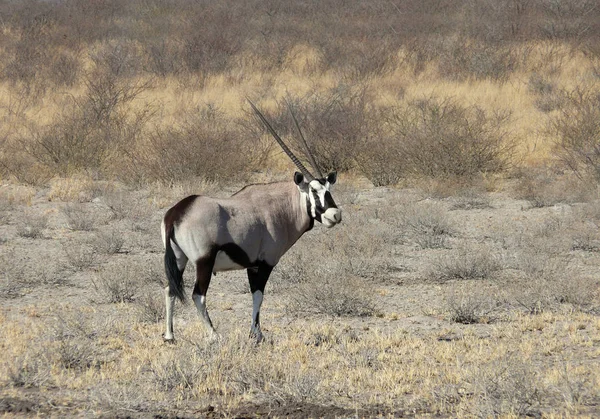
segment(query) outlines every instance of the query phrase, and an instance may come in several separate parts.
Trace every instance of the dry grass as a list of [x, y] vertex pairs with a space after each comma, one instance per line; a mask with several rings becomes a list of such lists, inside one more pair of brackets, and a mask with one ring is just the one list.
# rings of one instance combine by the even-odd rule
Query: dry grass
[[[149, 205], [146, 210], [155, 227], [127, 233], [139, 235], [139, 240], [128, 240], [128, 253], [114, 252], [115, 232], [128, 231], [138, 216], [123, 204], [119, 215], [98, 231], [62, 230], [71, 249], [88, 249], [86, 242], [97, 248], [81, 258], [69, 257], [69, 270], [60, 265], [42, 283], [34, 265], [3, 263], [1, 298], [8, 302], [0, 314], [0, 347], [4, 354], [0, 369], [0, 390], [14, 408], [21, 402], [40, 414], [58, 413], [51, 406], [67, 404], [69, 414], [167, 414], [197, 411], [211, 405], [222, 415], [250, 414], [277, 407], [282, 417], [299, 408], [321, 417], [335, 407], [338, 415], [351, 415], [358, 410], [363, 417], [413, 412], [464, 417], [538, 414], [543, 411], [566, 415], [595, 414], [595, 384], [600, 378], [590, 365], [594, 356], [589, 343], [598, 338], [600, 327], [595, 314], [598, 306], [597, 281], [591, 268], [598, 252], [573, 251], [570, 231], [581, 223], [599, 221], [597, 203], [578, 204], [575, 210], [562, 212], [546, 207], [524, 212], [516, 201], [494, 194], [494, 207], [456, 211], [452, 204], [456, 198], [410, 203], [423, 194], [406, 190], [344, 190], [340, 197], [347, 215], [343, 224], [327, 232], [318, 227], [301, 239], [275, 270], [267, 290], [261, 318], [267, 340], [258, 347], [248, 336], [251, 297], [238, 289], [248, 283], [243, 272], [215, 276], [208, 295], [208, 307], [222, 339], [208, 342], [193, 305], [176, 305], [176, 345], [162, 344], [164, 313], [163, 274], [160, 253], [141, 244], [160, 240], [157, 230], [162, 209]], [[66, 257], [63, 250], [49, 248], [48, 241], [24, 240], [12, 233], [1, 250], [5, 261], [14, 249], [30, 258], [46, 246], [46, 259]], [[425, 225], [450, 237], [454, 249], [415, 246], [412, 237]], [[65, 204], [41, 200], [30, 209], [56, 212]], [[502, 225], [503, 240], [493, 239], [491, 215]], [[134, 206], [148, 200], [145, 190], [127, 196]], [[531, 221], [513, 230], [508, 220], [526, 216]], [[434, 284], [429, 280], [430, 266], [437, 266]], [[186, 271], [186, 285], [193, 283], [193, 271]], [[492, 199], [481, 190], [475, 196]], [[55, 284], [50, 277], [68, 279]], [[96, 208], [97, 202], [81, 204]]]
[[[272, 3], [251, 0], [236, 2], [62, 2], [1, 3], [4, 42], [0, 51], [0, 290], [0, 414], [52, 416], [210, 416], [221, 417], [288, 416], [341, 417], [432, 416], [449, 417], [599, 417], [597, 346], [600, 336], [598, 281], [600, 213], [596, 169], [599, 9], [591, 1], [521, 2], [506, 4], [407, 1], [370, 4], [354, 1]], [[319, 151], [322, 165], [347, 170], [340, 179], [353, 179], [338, 201], [343, 204], [344, 223], [329, 232], [315, 227], [283, 258], [268, 285], [260, 320], [267, 339], [259, 346], [248, 338], [251, 301], [243, 271], [213, 277], [207, 306], [222, 338], [208, 341], [192, 305], [176, 305], [176, 345], [162, 342], [164, 308], [162, 252], [158, 227], [165, 208], [192, 192], [225, 196], [233, 183], [262, 182], [289, 175], [291, 164], [264, 139], [245, 102], [248, 96], [271, 117], [288, 142], [294, 133], [281, 99], [292, 99], [311, 147]], [[186, 286], [193, 284], [193, 269], [185, 271]], [[400, 189], [364, 188], [373, 185], [400, 185]]]

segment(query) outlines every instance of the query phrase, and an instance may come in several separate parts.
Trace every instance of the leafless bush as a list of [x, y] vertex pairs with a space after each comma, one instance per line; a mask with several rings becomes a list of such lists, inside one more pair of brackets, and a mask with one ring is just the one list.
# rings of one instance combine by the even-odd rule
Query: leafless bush
[[479, 415], [486, 417], [492, 416], [515, 415], [520, 416], [539, 415], [541, 405], [547, 394], [547, 389], [543, 387], [540, 375], [529, 363], [514, 356], [510, 356], [496, 361], [475, 373], [470, 381], [472, 382], [478, 402]]
[[467, 324], [488, 323], [494, 320], [499, 303], [493, 296], [481, 292], [473, 291], [466, 291], [464, 292], [455, 292], [448, 295], [445, 300], [446, 308], [449, 314], [450, 320], [458, 323]]
[[235, 57], [240, 51], [243, 45], [244, 32], [238, 22], [244, 19], [242, 14], [236, 17], [240, 10], [216, 5], [197, 12], [202, 16], [197, 16], [197, 20], [205, 19], [208, 14], [216, 25], [198, 25], [193, 23], [187, 27], [180, 41], [182, 45], [181, 52], [181, 58], [187, 71], [194, 73], [207, 74], [221, 73], [225, 71]]
[[140, 278], [139, 276], [141, 272], [138, 265], [131, 262], [123, 262], [120, 264], [111, 264], [103, 268], [99, 274], [94, 284], [96, 288], [105, 298], [109, 303], [125, 303], [133, 302], [139, 293], [140, 285]]
[[182, 51], [177, 47], [177, 43], [170, 40], [162, 39], [148, 45], [147, 49], [146, 68], [149, 73], [162, 77], [179, 74], [183, 69], [182, 61], [180, 57]]
[[526, 246], [518, 251], [516, 268], [522, 271], [525, 275], [512, 282], [508, 288], [509, 297], [518, 306], [533, 314], [537, 314], [546, 311], [553, 311], [559, 309], [561, 305], [566, 304], [579, 309], [588, 309], [597, 303], [598, 295], [597, 288], [597, 281], [582, 274], [563, 256], [547, 244], [543, 245], [527, 242]]
[[63, 207], [62, 211], [66, 218], [69, 229], [76, 231], [92, 231], [95, 227], [96, 216], [85, 205], [77, 204], [68, 204]]
[[133, 152], [132, 157], [138, 164], [140, 171], [139, 175], [145, 179], [156, 179], [170, 183], [194, 177], [199, 177], [211, 181], [230, 181], [244, 174], [252, 163], [253, 149], [252, 141], [244, 141], [239, 131], [239, 127], [233, 123], [216, 107], [210, 105], [188, 112], [179, 123], [172, 127], [164, 129], [157, 129], [139, 149]]
[[571, 40], [576, 42], [580, 42], [587, 37], [594, 34], [594, 26], [591, 22], [598, 18], [597, 4], [592, 0], [574, 1], [576, 0], [569, 0], [558, 3], [553, 1], [541, 1], [537, 5], [542, 13], [542, 19], [539, 25], [541, 34], [550, 39], [554, 39]]
[[142, 295], [136, 302], [139, 308], [139, 312], [141, 320], [150, 323], [156, 323], [163, 319], [165, 315], [165, 308], [164, 295], [158, 287], [156, 287], [155, 292], [148, 291], [142, 294]]
[[[363, 175], [369, 179], [376, 187], [380, 186], [395, 185], [401, 180], [406, 173], [402, 156], [402, 149], [401, 144], [396, 137], [390, 135], [385, 128], [372, 122], [370, 127], [369, 134], [364, 136], [363, 140], [356, 150], [355, 161], [357, 167]], [[386, 117], [384, 115], [377, 115], [372, 116], [373, 120]]]
[[578, 202], [586, 202], [593, 196], [593, 192], [589, 184], [586, 184], [566, 175], [555, 174], [551, 169], [547, 168], [522, 171], [515, 187], [515, 192], [514, 196], [519, 199], [527, 200], [532, 208], [539, 208], [551, 206], [562, 203], [566, 203], [570, 204]]
[[144, 212], [134, 200], [131, 192], [126, 190], [115, 190], [104, 194], [102, 198], [105, 204], [111, 212], [111, 219], [116, 220], [120, 220], [147, 216], [149, 214], [138, 214], [138, 212]]
[[57, 358], [57, 360], [63, 368], [77, 370], [83, 370], [99, 366], [100, 362], [101, 349], [95, 342], [96, 332], [90, 328], [89, 324], [84, 321], [77, 321], [73, 319], [67, 319], [61, 318], [59, 323], [54, 330], [53, 342], [54, 344], [53, 353]]
[[356, 278], [357, 285], [363, 280], [385, 280], [393, 268], [391, 248], [394, 233], [387, 224], [366, 220], [355, 219], [347, 222], [334, 231], [317, 236], [313, 236], [311, 241], [302, 241], [292, 248], [289, 254], [284, 257], [274, 272], [274, 277], [271, 283], [276, 288], [288, 288], [297, 284], [313, 283], [324, 277], [338, 278], [341, 282], [348, 278]]
[[470, 177], [482, 172], [498, 172], [506, 169], [510, 166], [515, 144], [508, 129], [510, 114], [501, 112], [490, 114], [475, 106], [465, 107], [448, 98], [444, 99], [428, 98], [391, 109], [390, 124], [393, 139], [399, 143], [403, 169], [408, 174], [435, 178], [442, 177]]
[[567, 95], [567, 102], [558, 115], [550, 121], [548, 129], [549, 133], [557, 138], [555, 154], [563, 163], [581, 177], [589, 176], [596, 181], [600, 181], [600, 123], [600, 91], [579, 88]]
[[529, 78], [528, 85], [530, 91], [537, 96], [535, 104], [538, 109], [543, 112], [548, 113], [561, 108], [565, 101], [564, 94], [556, 86], [556, 84], [549, 81], [542, 76], [534, 72]]
[[122, 248], [124, 243], [124, 239], [123, 232], [115, 228], [110, 229], [96, 232], [91, 244], [95, 251], [99, 253], [110, 255], [120, 252]]
[[7, 200], [1, 199], [0, 200], [0, 225], [3, 225], [8, 224], [11, 218], [11, 211], [13, 208], [13, 204]]
[[97, 260], [97, 254], [91, 246], [83, 245], [80, 243], [67, 243], [63, 245], [63, 249], [67, 258], [67, 266], [77, 271], [84, 271], [96, 264]]
[[48, 223], [48, 219], [47, 215], [43, 214], [38, 214], [34, 212], [24, 212], [22, 221], [18, 224], [17, 229], [17, 234], [22, 237], [37, 239], [44, 237], [43, 232], [47, 227]]
[[438, 205], [431, 203], [424, 204], [413, 204], [402, 207], [398, 214], [398, 218], [399, 228], [407, 234], [410, 240], [423, 249], [444, 248], [448, 247], [447, 238], [455, 234], [455, 229], [451, 224], [446, 211]]
[[312, 281], [299, 285], [292, 296], [295, 310], [301, 312], [311, 312], [333, 316], [373, 316], [377, 311], [375, 303], [364, 284], [359, 279], [345, 278], [330, 278], [318, 281]]
[[478, 280], [491, 278], [494, 273], [502, 269], [502, 265], [499, 259], [493, 255], [491, 249], [484, 247], [465, 247], [456, 251], [449, 255], [440, 256], [433, 264], [428, 275], [432, 280], [443, 282], [451, 280]]
[[24, 356], [16, 359], [9, 365], [8, 373], [9, 385], [15, 387], [30, 388], [35, 387], [39, 388], [51, 382], [50, 370], [48, 367], [48, 360], [41, 354], [35, 354], [35, 356]]
[[181, 357], [177, 358], [169, 358], [165, 360], [159, 360], [153, 363], [151, 370], [153, 374], [153, 381], [158, 386], [161, 391], [169, 392], [176, 391], [181, 394], [182, 393], [191, 391], [202, 379], [206, 375], [201, 372], [206, 366], [201, 363], [194, 362], [188, 357]]
[[388, 42], [384, 39], [376, 42], [370, 41], [358, 43], [326, 42], [321, 42], [321, 56], [319, 61], [321, 69], [333, 68], [339, 71], [350, 81], [359, 81], [375, 76], [383, 76], [394, 68], [396, 55], [398, 46], [391, 42]]
[[490, 200], [488, 196], [482, 191], [475, 188], [468, 188], [459, 192], [455, 198], [450, 210], [463, 210], [486, 209], [491, 208]]
[[489, 79], [502, 82], [507, 80], [511, 73], [517, 69], [518, 60], [513, 49], [508, 45], [501, 45], [493, 43], [481, 42], [470, 40], [460, 37], [439, 37], [433, 43], [431, 50], [432, 58], [439, 58], [438, 67], [441, 76], [456, 80], [474, 79], [478, 80]]
[[[324, 171], [333, 169], [340, 170], [347, 170], [354, 166], [354, 158], [356, 151], [368, 132], [370, 100], [365, 89], [358, 89], [343, 85], [339, 85], [323, 93], [314, 92], [302, 98], [289, 97], [286, 102], [279, 103], [278, 115], [274, 118], [281, 127], [283, 133], [298, 137], [297, 130], [292, 120], [287, 103], [291, 103], [310, 150], [315, 157], [317, 166]], [[300, 156], [305, 154], [303, 144], [297, 139], [295, 146]]]
[[29, 123], [27, 132], [20, 134], [19, 143], [22, 149], [36, 162], [51, 172], [63, 176], [68, 176], [77, 171], [90, 170], [109, 170], [120, 161], [119, 155], [123, 160], [122, 149], [129, 149], [140, 134], [146, 123], [151, 112], [147, 109], [135, 110], [130, 108], [130, 104], [138, 95], [149, 87], [147, 80], [132, 80], [115, 75], [109, 63], [95, 66], [85, 77], [85, 90], [81, 96], [74, 96], [61, 113], [49, 123], [41, 126]]
[[49, 71], [49, 78], [58, 86], [73, 87], [79, 79], [82, 67], [78, 56], [75, 54], [67, 52], [61, 52], [54, 56], [53, 57]]

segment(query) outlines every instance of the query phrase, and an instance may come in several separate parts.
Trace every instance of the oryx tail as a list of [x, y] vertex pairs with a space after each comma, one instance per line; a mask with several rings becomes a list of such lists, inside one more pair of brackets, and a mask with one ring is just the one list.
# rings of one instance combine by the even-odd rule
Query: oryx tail
[[178, 298], [180, 301], [184, 302], [185, 298], [183, 278], [183, 272], [179, 270], [175, 253], [172, 247], [171, 241], [174, 237], [174, 228], [172, 225], [166, 235], [165, 246], [165, 254], [164, 258], [166, 275], [168, 279], [170, 294]]

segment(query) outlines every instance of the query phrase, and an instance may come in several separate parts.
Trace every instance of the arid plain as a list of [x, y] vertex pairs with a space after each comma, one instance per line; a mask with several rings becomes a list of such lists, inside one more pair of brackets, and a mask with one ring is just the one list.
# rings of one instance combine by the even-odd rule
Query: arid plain
[[[600, 126], [600, 10], [594, 2], [499, 1], [313, 2], [253, 1], [191, 2], [187, 1], [3, 2], [0, 11], [0, 156], [0, 415], [10, 416], [133, 417], [596, 417], [600, 415]], [[268, 283], [260, 319], [266, 339], [260, 346], [248, 337], [253, 302], [244, 271], [220, 273], [212, 279], [206, 302], [220, 339], [208, 340], [192, 302], [175, 305], [175, 344], [164, 343], [164, 274], [160, 222], [167, 208], [191, 193], [227, 197], [247, 184], [291, 180], [294, 169], [253, 116], [245, 98], [257, 103], [291, 147], [301, 153], [286, 105], [291, 103], [322, 170], [339, 169], [340, 176], [332, 192], [344, 215], [343, 223], [331, 230], [316, 225], [283, 258]], [[191, 265], [184, 275], [190, 297], [195, 274]]]

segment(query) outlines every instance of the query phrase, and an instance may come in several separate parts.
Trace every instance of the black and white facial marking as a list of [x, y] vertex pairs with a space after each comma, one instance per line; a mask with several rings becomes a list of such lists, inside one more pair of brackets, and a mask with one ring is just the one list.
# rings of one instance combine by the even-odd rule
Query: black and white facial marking
[[337, 181], [337, 172], [330, 173], [327, 177], [319, 179], [313, 179], [309, 183], [302, 173], [296, 172], [294, 176], [294, 180], [300, 191], [306, 195], [308, 211], [311, 218], [318, 221], [328, 228], [335, 226], [342, 221], [342, 213], [335, 203], [330, 191], [330, 187]]

